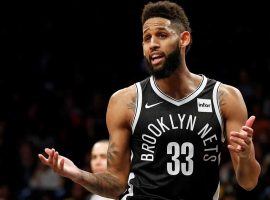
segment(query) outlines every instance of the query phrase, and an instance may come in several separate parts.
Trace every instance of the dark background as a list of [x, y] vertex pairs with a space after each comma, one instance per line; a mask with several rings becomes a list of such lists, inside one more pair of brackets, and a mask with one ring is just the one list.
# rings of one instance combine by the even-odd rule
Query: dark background
[[[106, 107], [110, 96], [117, 90], [130, 85], [148, 76], [144, 69], [141, 42], [141, 26], [140, 17], [144, 4], [149, 1], [74, 1], [46, 1], [24, 2], [9, 1], [0, 3], [0, 162], [0, 198], [3, 190], [9, 193], [9, 198], [18, 199], [23, 189], [29, 187], [29, 181], [37, 166], [36, 154], [46, 146], [55, 146], [60, 152], [74, 160], [77, 165], [81, 167], [85, 165], [85, 156], [95, 141], [108, 137], [105, 121]], [[183, 6], [190, 20], [192, 30], [193, 42], [191, 49], [187, 56], [187, 64], [192, 72], [199, 73], [237, 87], [243, 94], [250, 114], [257, 115], [255, 144], [258, 161], [265, 164], [260, 183], [255, 191], [248, 193], [244, 192], [235, 184], [235, 180], [229, 180], [224, 187], [224, 194], [230, 194], [238, 199], [246, 199], [247, 195], [253, 199], [270, 199], [266, 188], [270, 186], [268, 161], [269, 153], [269, 142], [270, 94], [267, 88], [270, 69], [270, 54], [268, 49], [270, 42], [269, 24], [270, 14], [265, 3], [258, 1], [205, 1], [183, 0], [178, 2]], [[69, 183], [65, 183], [64, 195], [69, 196]], [[232, 192], [226, 190], [227, 186], [234, 188]], [[26, 164], [21, 161], [28, 159], [30, 163]], [[224, 163], [228, 160], [225, 152]], [[32, 197], [37, 200], [45, 197]], [[29, 156], [24, 157], [29, 152]]]

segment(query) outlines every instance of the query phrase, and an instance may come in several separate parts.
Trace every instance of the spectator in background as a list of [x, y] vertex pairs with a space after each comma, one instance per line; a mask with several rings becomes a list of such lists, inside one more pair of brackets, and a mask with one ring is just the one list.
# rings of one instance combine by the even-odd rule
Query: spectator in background
[[[100, 173], [105, 171], [107, 167], [107, 153], [109, 142], [108, 140], [100, 140], [93, 145], [90, 156], [90, 167], [92, 172], [95, 173]], [[89, 200], [111, 200], [108, 198], [102, 197], [98, 195], [94, 194], [92, 194]]]
[[[104, 139], [105, 140], [100, 140], [95, 143], [89, 153], [90, 153], [90, 159], [87, 159], [89, 162], [85, 168], [89, 168], [90, 166], [90, 171], [94, 173], [101, 173], [105, 171], [107, 167], [107, 153], [109, 142], [108, 140]], [[80, 185], [76, 183], [73, 183], [71, 189], [70, 196], [64, 200], [111, 200], [108, 198], [102, 197], [98, 195], [94, 194], [91, 194], [87, 197], [86, 198], [87, 191]]]

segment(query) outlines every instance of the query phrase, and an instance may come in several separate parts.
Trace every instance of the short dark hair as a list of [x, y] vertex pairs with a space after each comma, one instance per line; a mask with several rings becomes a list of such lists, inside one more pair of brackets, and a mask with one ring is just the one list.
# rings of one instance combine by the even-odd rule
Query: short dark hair
[[[149, 18], [158, 17], [160, 17], [171, 20], [171, 22], [175, 24], [180, 27], [180, 31], [187, 31], [191, 33], [190, 23], [187, 16], [186, 15], [184, 9], [179, 5], [175, 3], [168, 1], [159, 1], [154, 3], [150, 2], [144, 6], [144, 7], [141, 18], [142, 22], [142, 26]], [[187, 49], [189, 49], [190, 45], [189, 45]]]

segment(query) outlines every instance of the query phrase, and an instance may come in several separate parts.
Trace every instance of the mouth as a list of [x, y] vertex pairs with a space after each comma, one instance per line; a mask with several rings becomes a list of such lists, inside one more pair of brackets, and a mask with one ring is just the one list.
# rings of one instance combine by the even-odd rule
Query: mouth
[[95, 168], [91, 170], [96, 173], [104, 172], [105, 171], [104, 167], [95, 167]]
[[151, 64], [154, 65], [158, 65], [162, 63], [165, 59], [165, 55], [162, 53], [154, 53], [150, 55]]

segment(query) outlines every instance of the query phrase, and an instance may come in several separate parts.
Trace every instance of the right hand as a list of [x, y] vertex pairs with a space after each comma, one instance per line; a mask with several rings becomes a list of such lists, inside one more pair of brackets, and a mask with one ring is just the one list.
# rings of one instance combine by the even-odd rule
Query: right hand
[[245, 126], [242, 126], [242, 128], [239, 132], [233, 131], [231, 133], [230, 140], [231, 144], [228, 145], [229, 150], [235, 153], [241, 158], [247, 159], [251, 158], [253, 146], [252, 138], [253, 134], [253, 131], [252, 126], [255, 120], [255, 116], [251, 116], [246, 122]]
[[79, 177], [78, 176], [80, 169], [69, 159], [63, 156], [59, 155], [59, 153], [53, 149], [45, 148], [45, 152], [48, 156], [48, 158], [45, 157], [41, 154], [38, 155], [42, 163], [50, 167], [57, 173], [62, 176], [63, 176], [72, 180], [74, 180]]

